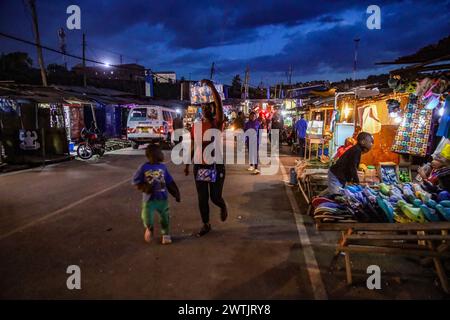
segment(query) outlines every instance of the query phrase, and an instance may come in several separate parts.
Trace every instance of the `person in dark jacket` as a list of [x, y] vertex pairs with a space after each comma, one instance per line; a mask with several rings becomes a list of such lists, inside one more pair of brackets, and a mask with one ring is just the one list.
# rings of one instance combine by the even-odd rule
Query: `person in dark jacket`
[[250, 145], [252, 143], [251, 139], [248, 139], [249, 154], [249, 158], [250, 166], [247, 171], [251, 171], [254, 174], [259, 174], [260, 172], [258, 169], [258, 163], [259, 141], [259, 131], [262, 127], [261, 128], [261, 123], [259, 121], [256, 117], [256, 114], [253, 110], [249, 115], [249, 119], [245, 124], [244, 132], [249, 130], [252, 129], [256, 131], [256, 149], [255, 147]]
[[235, 120], [234, 121], [234, 128], [235, 130], [242, 129], [242, 130], [244, 129], [245, 121], [245, 116], [242, 111], [239, 111], [237, 116]]
[[357, 144], [349, 149], [339, 158], [335, 164], [330, 167], [328, 174], [328, 189], [323, 192], [323, 194], [340, 194], [340, 188], [344, 187], [348, 183], [359, 183], [359, 179], [357, 171], [359, 166], [362, 154], [370, 151], [374, 143], [374, 139], [372, 135], [366, 132], [360, 132], [357, 137]]

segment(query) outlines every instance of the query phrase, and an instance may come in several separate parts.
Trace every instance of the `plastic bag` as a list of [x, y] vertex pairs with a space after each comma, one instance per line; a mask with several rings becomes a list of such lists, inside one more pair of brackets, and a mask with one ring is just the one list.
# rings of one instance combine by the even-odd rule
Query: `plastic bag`
[[433, 154], [432, 155], [433, 157], [438, 156], [442, 156], [449, 160], [450, 160], [450, 141], [448, 138], [442, 137], [442, 138]]

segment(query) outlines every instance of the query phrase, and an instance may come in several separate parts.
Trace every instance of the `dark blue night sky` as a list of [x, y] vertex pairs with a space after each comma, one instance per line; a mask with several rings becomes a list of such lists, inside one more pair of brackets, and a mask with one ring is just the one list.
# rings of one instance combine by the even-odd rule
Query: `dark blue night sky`
[[[76, 1], [36, 0], [43, 45], [58, 48], [57, 30], [65, 25], [67, 17], [66, 8], [73, 3], [81, 7], [81, 31], [67, 31], [67, 51], [81, 56], [81, 33], [87, 32], [87, 58], [119, 64], [119, 54], [123, 55], [123, 63], [137, 62], [153, 70], [175, 70], [178, 77], [197, 79], [209, 76], [210, 65], [214, 61], [217, 67], [216, 80], [229, 84], [233, 75], [240, 73], [242, 78], [246, 65], [250, 67], [252, 84], [286, 81], [286, 73], [292, 64], [293, 70], [293, 81], [302, 81], [323, 79], [333, 81], [352, 77], [354, 38], [360, 38], [358, 58], [358, 77], [386, 72], [390, 68], [374, 66], [375, 62], [393, 60], [399, 56], [413, 53], [425, 45], [431, 44], [450, 34], [450, 1], [280, 1], [173, 1], [102, 0]], [[33, 41], [31, 18], [25, 7], [23, 0], [0, 0], [0, 31]], [[369, 30], [366, 26], [367, 6], [376, 3], [381, 9], [381, 30]], [[0, 37], [1, 52], [28, 51], [36, 64], [36, 55], [33, 47]], [[45, 63], [63, 63], [60, 55], [44, 51]], [[68, 59], [70, 67], [79, 61]]]

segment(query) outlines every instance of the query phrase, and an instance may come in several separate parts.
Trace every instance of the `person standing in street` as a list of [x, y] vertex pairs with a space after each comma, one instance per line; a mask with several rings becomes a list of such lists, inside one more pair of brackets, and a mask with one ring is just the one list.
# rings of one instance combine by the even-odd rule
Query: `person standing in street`
[[269, 134], [270, 139], [272, 139], [272, 130], [275, 129], [279, 130], [278, 133], [279, 133], [278, 137], [280, 138], [276, 142], [278, 146], [281, 146], [282, 136], [284, 128], [284, 122], [282, 116], [279, 112], [279, 110], [276, 110], [273, 115], [272, 117], [271, 124], [271, 128]]
[[245, 121], [245, 116], [243, 112], [241, 111], [239, 111], [237, 116], [234, 122], [234, 128], [235, 130], [244, 129]]
[[[178, 129], [183, 129], [184, 125], [183, 123], [183, 119], [181, 117], [180, 113], [177, 112], [177, 114], [175, 118], [173, 120], [173, 129], [174, 131]], [[174, 141], [175, 145], [176, 144], [181, 142], [183, 137], [181, 136], [180, 136], [178, 141]]]
[[305, 157], [306, 151], [305, 144], [306, 146], [306, 134], [308, 123], [304, 118], [304, 114], [300, 114], [300, 119], [296, 122], [294, 127], [297, 134], [297, 137], [299, 145], [299, 156], [301, 157]]
[[[234, 121], [234, 130], [244, 130], [245, 124], [245, 116], [243, 112], [241, 111], [239, 111], [235, 120]], [[237, 143], [237, 147], [239, 152], [242, 152], [243, 151], [242, 142], [246, 143], [244, 142], [246, 141], [240, 141], [241, 143]]]
[[178, 129], [182, 129], [184, 127], [183, 120], [181, 117], [180, 113], [177, 112], [177, 114], [174, 120], [173, 121], [173, 128], [174, 130]]
[[[208, 141], [203, 141], [203, 137], [208, 129], [214, 128], [223, 131], [224, 118], [222, 101], [220, 96], [212, 81], [204, 79], [201, 84], [208, 86], [211, 89], [214, 100], [212, 103], [202, 104], [201, 138], [202, 144], [200, 150], [194, 150], [195, 130], [195, 124], [192, 128], [191, 133], [192, 140], [191, 147], [191, 159], [194, 160], [194, 152], [201, 152], [201, 163], [195, 163], [193, 170], [200, 212], [203, 225], [199, 232], [195, 235], [199, 237], [203, 236], [210, 232], [211, 228], [210, 221], [210, 216], [209, 199], [220, 208], [220, 213], [221, 221], [225, 222], [228, 216], [227, 206], [222, 195], [225, 178], [225, 164], [207, 164], [203, 156], [205, 148], [212, 142]], [[189, 175], [189, 164], [185, 165], [185, 176]]]
[[249, 115], [249, 119], [245, 124], [244, 132], [245, 131], [246, 132], [251, 129], [254, 129], [256, 132], [256, 148], [253, 148], [250, 146], [251, 140], [247, 138], [247, 142], [249, 150], [249, 157], [250, 167], [247, 169], [256, 175], [260, 173], [258, 169], [258, 163], [259, 141], [259, 129], [261, 129], [261, 124], [258, 119], [257, 121], [256, 114], [253, 110]]

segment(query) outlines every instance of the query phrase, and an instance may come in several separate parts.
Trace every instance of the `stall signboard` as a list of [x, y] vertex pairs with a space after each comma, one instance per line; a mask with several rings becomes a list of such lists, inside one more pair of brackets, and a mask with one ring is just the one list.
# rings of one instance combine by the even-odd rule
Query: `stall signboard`
[[[190, 88], [190, 94], [191, 102], [192, 104], [196, 104], [209, 103], [214, 101], [214, 100], [211, 89], [209, 87], [198, 82], [199, 83], [191, 83]], [[223, 101], [225, 98], [223, 91], [223, 85], [221, 84], [216, 84], [214, 85], [220, 96]]]

